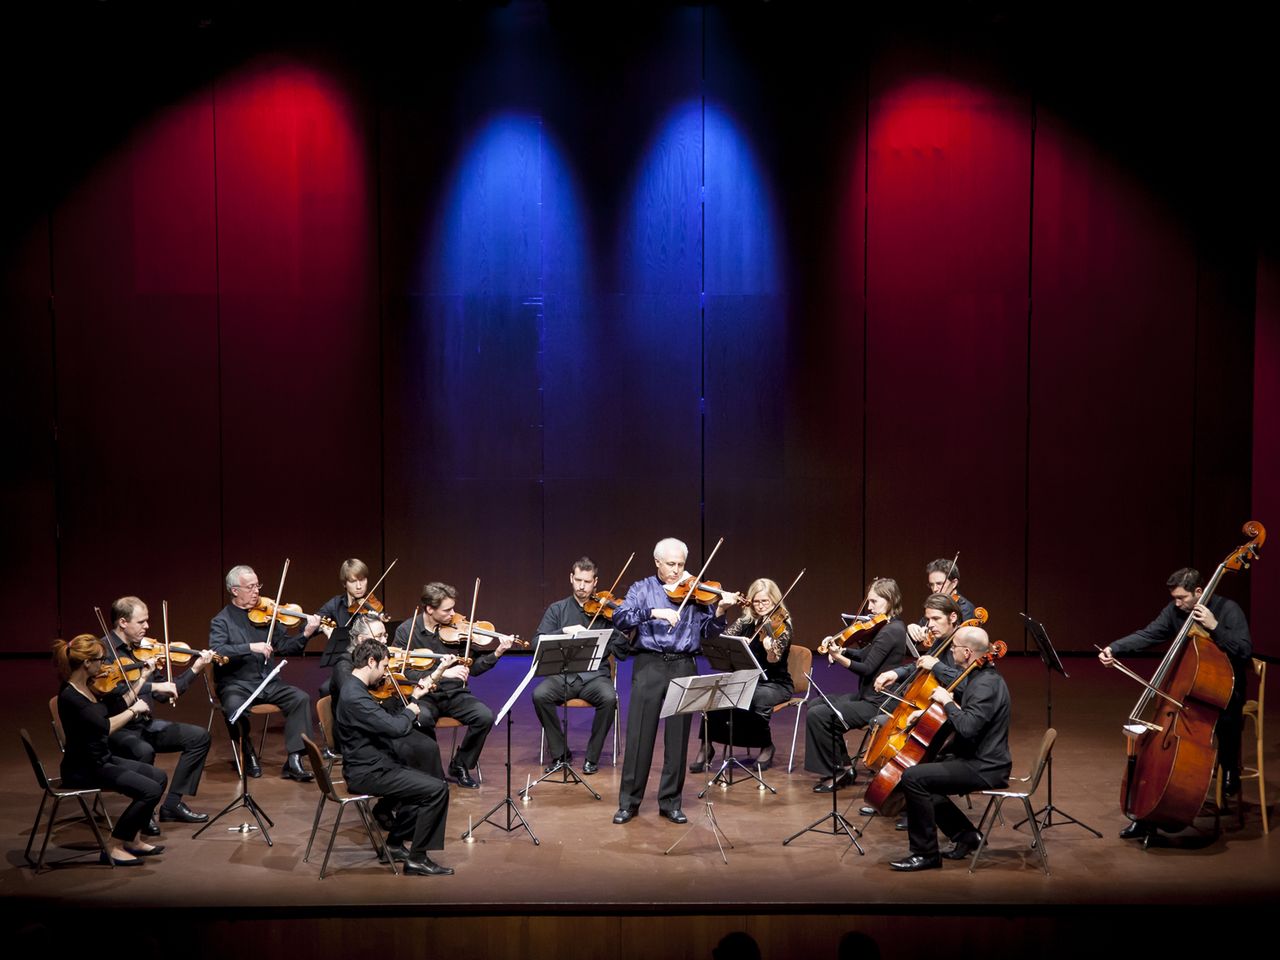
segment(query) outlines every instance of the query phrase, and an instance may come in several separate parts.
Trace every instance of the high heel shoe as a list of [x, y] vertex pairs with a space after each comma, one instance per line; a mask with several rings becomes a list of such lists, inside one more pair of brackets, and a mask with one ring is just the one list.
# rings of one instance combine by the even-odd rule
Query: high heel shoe
[[710, 763], [714, 760], [715, 754], [715, 750], [713, 746], [708, 746], [701, 751], [698, 758], [694, 762], [689, 764], [688, 771], [694, 773], [701, 773], [705, 771]]

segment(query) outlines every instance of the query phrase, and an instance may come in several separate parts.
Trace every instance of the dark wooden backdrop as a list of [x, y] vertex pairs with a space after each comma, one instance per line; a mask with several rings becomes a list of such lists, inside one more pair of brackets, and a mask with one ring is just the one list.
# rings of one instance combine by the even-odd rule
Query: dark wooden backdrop
[[[519, 2], [406, 15], [382, 9], [299, 21], [231, 8], [210, 20], [181, 4], [161, 14], [98, 4], [27, 15], [5, 74], [17, 143], [6, 163], [4, 306], [9, 344], [5, 583], [28, 613], [0, 649], [27, 653], [92, 625], [90, 608], [128, 591], [171, 603], [179, 636], [200, 639], [230, 564], [251, 562], [268, 585], [292, 557], [288, 598], [313, 608], [333, 592], [343, 557], [400, 563], [384, 591], [394, 611], [408, 612], [424, 579], [483, 580], [481, 613], [527, 635], [580, 553], [593, 555], [607, 584], [632, 549], [639, 577], [659, 536], [685, 537], [697, 562], [725, 536], [713, 573], [732, 587], [809, 570], [793, 601], [802, 637], [816, 639], [858, 601], [868, 575], [897, 576], [913, 606], [921, 599], [924, 561], [960, 550], [964, 592], [993, 611], [993, 630], [1021, 649], [1016, 612], [1030, 609], [1073, 651], [1139, 626], [1164, 603], [1163, 578], [1180, 564], [1215, 565], [1250, 512], [1252, 450], [1276, 439], [1252, 414], [1257, 252], [1272, 192], [1261, 168], [1256, 112], [1275, 92], [1251, 53], [1265, 31], [1234, 22], [1183, 28], [1132, 18], [1101, 32], [1085, 18], [992, 16], [974, 8], [902, 23], [868, 13], [837, 19], [805, 5], [751, 4], [630, 11], [627, 26], [585, 4]], [[1226, 591], [1247, 600], [1247, 577]]]

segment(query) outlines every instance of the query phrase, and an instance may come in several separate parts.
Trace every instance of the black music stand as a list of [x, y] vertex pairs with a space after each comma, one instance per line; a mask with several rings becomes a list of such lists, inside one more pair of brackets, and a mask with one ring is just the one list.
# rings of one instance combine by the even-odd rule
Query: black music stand
[[[783, 841], [783, 845], [788, 845], [795, 839], [808, 832], [813, 832], [838, 836], [842, 833], [850, 839], [852, 845], [860, 855], [866, 855], [857, 838], [861, 833], [861, 829], [851, 824], [838, 810], [839, 776], [837, 772], [833, 777], [831, 794], [832, 800], [832, 808], [830, 812], [792, 835]], [[852, 729], [840, 712], [815, 682], [811, 672], [806, 675], [811, 686], [833, 711], [838, 723], [832, 727], [832, 757], [840, 756], [840, 739], [847, 732]], [[820, 829], [828, 820], [832, 821], [830, 829]]]
[[274, 826], [274, 822], [253, 798], [249, 789], [247, 770], [236, 744], [236, 727], [240, 718], [253, 704], [267, 685], [274, 679], [289, 661], [283, 660], [277, 665], [233, 714], [227, 724], [233, 752], [240, 775], [240, 794], [192, 835], [193, 840], [224, 816], [240, 806], [247, 809], [257, 821], [257, 827], [245, 822], [228, 830], [245, 834], [260, 830], [269, 847], [273, 845], [266, 825]]
[[[714, 709], [735, 708], [744, 701], [749, 704], [759, 677], [759, 670], [756, 668], [748, 671], [675, 678], [669, 682], [660, 716], [662, 718], [698, 712], [705, 713]], [[714, 812], [712, 800], [705, 800], [703, 816], [696, 819], [685, 832], [666, 850], [664, 855], [671, 853], [680, 842], [701, 826], [711, 829], [724, 864], [728, 863], [721, 838], [732, 848], [732, 844], [720, 826]], [[701, 800], [706, 791], [698, 795]]]
[[[614, 629], [610, 628], [578, 632], [573, 634], [545, 635], [539, 638], [534, 654], [533, 676], [567, 676], [572, 674], [595, 671], [599, 668]], [[551, 770], [519, 791], [520, 796], [527, 799], [533, 786], [545, 782], [564, 784], [573, 783], [581, 784], [597, 800], [603, 799], [573, 768], [569, 762], [558, 762]], [[562, 731], [567, 744], [568, 722], [568, 697], [562, 705]]]
[[[494, 720], [496, 725], [506, 718], [506, 786], [504, 798], [486, 813], [479, 822], [469, 826], [468, 830], [462, 834], [461, 839], [466, 842], [474, 842], [474, 827], [487, 823], [509, 833], [521, 828], [525, 830], [535, 845], [540, 845], [540, 841], [534, 833], [512, 798], [511, 787], [511, 737], [513, 705], [523, 692], [534, 675], [534, 668], [532, 666]], [[491, 818], [500, 810], [505, 811], [505, 824]]]
[[[1054, 672], [1061, 673], [1065, 679], [1069, 677], [1043, 625], [1020, 611], [1019, 616], [1024, 622], [1026, 630], [1036, 643], [1040, 657], [1046, 668], [1046, 729], [1052, 728], [1052, 679]], [[1047, 801], [1044, 807], [1031, 815], [1038, 820], [1042, 831], [1050, 827], [1073, 823], [1101, 838], [1100, 832], [1056, 807], [1053, 801], [1053, 758], [1051, 754], [1047, 761]], [[1053, 823], [1053, 816], [1056, 811], [1062, 817], [1059, 823]], [[1014, 825], [1014, 830], [1027, 822], [1025, 818]]]
[[[703, 638], [701, 645], [702, 655], [713, 669], [721, 673], [740, 674], [754, 673], [757, 683], [767, 675], [750, 651], [748, 638], [721, 635]], [[726, 753], [719, 768], [697, 796], [701, 800], [708, 790], [718, 782], [727, 788], [748, 778], [757, 782], [762, 789], [767, 789], [776, 796], [777, 791], [764, 780], [759, 769], [755, 770], [734, 756], [733, 728], [735, 709], [749, 709], [756, 684], [752, 684], [750, 693], [728, 712], [729, 741], [726, 745]], [[708, 709], [703, 711], [702, 717], [704, 740], [710, 749], [708, 718]], [[745, 771], [746, 777], [734, 777], [735, 770]]]

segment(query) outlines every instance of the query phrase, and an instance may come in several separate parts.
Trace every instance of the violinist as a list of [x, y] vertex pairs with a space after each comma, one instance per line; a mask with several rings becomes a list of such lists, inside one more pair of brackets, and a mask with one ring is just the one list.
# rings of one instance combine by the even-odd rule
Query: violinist
[[[168, 792], [159, 812], [160, 821], [199, 823], [207, 821], [207, 813], [191, 811], [182, 796], [197, 794], [210, 744], [209, 731], [197, 725], [167, 720], [157, 715], [156, 701], [173, 702], [186, 691], [194, 680], [210, 663], [214, 651], [205, 649], [172, 683], [153, 680], [153, 660], [142, 657], [137, 649], [146, 638], [149, 622], [148, 608], [138, 597], [128, 596], [117, 599], [111, 606], [112, 629], [103, 642], [115, 648], [118, 657], [144, 661], [143, 675], [136, 684], [120, 683], [115, 690], [103, 697], [109, 713], [119, 713], [135, 699], [145, 700], [151, 708], [110, 735], [109, 744], [113, 754], [152, 764], [157, 753], [180, 753]], [[150, 837], [160, 832], [152, 821], [142, 831]]]
[[[777, 584], [767, 577], [754, 580], [746, 592], [750, 602], [739, 617], [725, 628], [723, 619], [717, 618], [712, 630], [723, 630], [723, 635], [749, 638], [749, 650], [765, 671], [765, 678], [757, 682], [749, 709], [770, 724], [774, 706], [789, 700], [795, 689], [788, 669], [787, 653], [791, 645], [793, 630], [789, 612], [781, 602], [782, 594]], [[708, 735], [697, 758], [689, 767], [690, 772], [702, 773], [714, 757], [714, 742], [728, 742], [728, 710], [716, 710], [707, 715]], [[769, 742], [754, 761], [761, 770], [770, 768], [775, 750], [770, 729]]]
[[[226, 666], [215, 666], [215, 683], [231, 736], [240, 740], [242, 758], [249, 776], [261, 777], [261, 768], [253, 748], [248, 714], [241, 717], [237, 729], [230, 729], [230, 718], [274, 668], [272, 661], [277, 655], [288, 656], [302, 652], [308, 639], [319, 627], [318, 616], [309, 615], [303, 630], [298, 635], [288, 636], [285, 627], [277, 621], [268, 636], [268, 624], [259, 625], [249, 618], [249, 611], [259, 607], [261, 583], [252, 567], [238, 564], [228, 572], [224, 581], [232, 601], [211, 619], [209, 642], [213, 651], [230, 659]], [[287, 756], [281, 777], [301, 782], [310, 782], [313, 776], [302, 764], [304, 746], [302, 736], [310, 734], [310, 698], [305, 692], [284, 682], [277, 676], [264, 689], [256, 702], [274, 704], [284, 713]]]
[[[883, 693], [873, 688], [872, 681], [883, 670], [897, 666], [906, 654], [906, 629], [900, 617], [902, 609], [901, 589], [892, 578], [877, 578], [868, 587], [865, 608], [872, 616], [884, 614], [891, 618], [878, 629], [869, 643], [859, 648], [836, 649], [828, 653], [829, 662], [841, 665], [860, 677], [857, 693], [834, 696], [830, 699], [851, 729], [865, 728], [878, 714], [885, 699]], [[857, 774], [844, 741], [844, 727], [825, 701], [811, 702], [806, 715], [805, 769], [823, 777], [813, 788], [814, 792], [825, 793], [853, 784]], [[834, 741], [838, 755], [831, 755]]]
[[[432, 729], [440, 716], [452, 717], [467, 726], [467, 731], [449, 765], [448, 773], [462, 788], [477, 789], [479, 784], [470, 773], [476, 765], [494, 720], [493, 711], [468, 688], [467, 680], [490, 670], [511, 645], [511, 638], [503, 638], [493, 651], [474, 657], [472, 667], [456, 664], [446, 669], [436, 690], [422, 699], [420, 724]], [[455, 618], [457, 590], [452, 586], [437, 581], [424, 585], [421, 596], [421, 607], [415, 617], [400, 624], [395, 635], [395, 645], [410, 650], [426, 648], [434, 652], [462, 654], [462, 647], [447, 645], [441, 635], [442, 628], [448, 628]], [[417, 679], [422, 672], [406, 671], [408, 679]]]
[[[572, 760], [557, 713], [556, 708], [570, 699], [579, 698], [592, 704], [594, 715], [582, 771], [584, 775], [596, 774], [605, 741], [612, 726], [617, 698], [606, 657], [596, 671], [545, 677], [533, 691], [532, 702], [546, 737], [549, 759], [545, 772], [549, 773]], [[546, 610], [535, 633], [533, 644], [543, 635], [574, 634], [587, 628], [594, 618], [584, 609], [598, 585], [598, 565], [588, 557], [584, 556], [573, 562], [570, 577], [571, 595], [550, 605]], [[615, 630], [609, 642], [609, 652], [618, 657], [625, 657], [625, 638]], [[602, 629], [610, 625], [602, 616], [596, 619], [596, 626]]]
[[[1250, 630], [1240, 605], [1228, 598], [1214, 594], [1206, 605], [1199, 601], [1204, 588], [1202, 577], [1195, 568], [1179, 568], [1166, 581], [1172, 602], [1163, 609], [1157, 618], [1144, 628], [1113, 642], [1099, 653], [1099, 660], [1106, 666], [1113, 667], [1117, 655], [1143, 650], [1153, 645], [1175, 639], [1189, 617], [1196, 621], [1228, 658], [1233, 668], [1234, 682], [1231, 696], [1219, 717], [1215, 730], [1218, 743], [1218, 761], [1223, 768], [1224, 792], [1233, 795], [1239, 792], [1241, 759], [1242, 713], [1252, 650]], [[1134, 821], [1119, 834], [1123, 839], [1142, 839], [1155, 832], [1153, 827], [1141, 821]]]
[[[974, 669], [952, 692], [940, 685], [930, 694], [933, 702], [941, 704], [954, 734], [935, 761], [916, 764], [903, 772], [900, 783], [905, 797], [910, 851], [906, 857], [889, 863], [895, 871], [913, 871], [940, 868], [942, 859], [963, 860], [975, 850], [981, 838], [971, 821], [949, 797], [1007, 785], [1011, 764], [1008, 740], [1010, 717], [1010, 695], [1004, 679], [991, 664]], [[953, 662], [960, 671], [988, 654], [991, 644], [984, 628], [966, 627], [956, 631], [949, 648]], [[952, 846], [940, 852], [937, 836], [939, 829], [953, 841]], [[904, 677], [911, 667], [900, 668], [897, 674]]]
[[[959, 607], [960, 613], [959, 622], [964, 622], [974, 617], [975, 605], [958, 592], [959, 571], [955, 561], [940, 557], [926, 564], [927, 585], [928, 595], [945, 595], [951, 597]], [[922, 619], [918, 624], [923, 628], [925, 623]]]
[[[348, 623], [352, 618], [351, 610], [358, 606], [364, 598], [368, 589], [369, 568], [362, 560], [351, 558], [344, 561], [340, 567], [339, 580], [343, 590], [324, 603], [316, 612], [317, 617], [337, 623], [337, 627], [329, 627], [322, 622], [320, 629], [329, 639], [319, 663], [321, 667], [335, 667], [337, 659], [349, 653], [350, 639]], [[337, 692], [331, 680], [326, 680], [319, 690], [321, 697]], [[361, 615], [374, 613], [366, 606]]]
[[[701, 648], [701, 637], [715, 616], [722, 616], [734, 599], [723, 594], [714, 609], [691, 601], [682, 608], [665, 590], [692, 577], [684, 570], [689, 550], [681, 540], [666, 537], [653, 548], [656, 574], [632, 585], [612, 620], [616, 630], [635, 632], [631, 648], [634, 656], [623, 771], [620, 785], [619, 808], [612, 819], [615, 824], [625, 824], [635, 817], [645, 794], [664, 697], [671, 680], [696, 674], [695, 656]], [[691, 720], [688, 714], [667, 717], [664, 729], [664, 757], [658, 797], [659, 815], [677, 824], [688, 823], [681, 801]]]
[[426, 851], [443, 849], [449, 797], [447, 782], [405, 765], [392, 745], [411, 733], [430, 684], [422, 680], [399, 711], [388, 714], [368, 691], [382, 682], [389, 668], [388, 648], [379, 640], [362, 636], [352, 651], [353, 668], [350, 679], [340, 687], [335, 719], [342, 745], [344, 777], [350, 790], [371, 794], [394, 802], [398, 809], [387, 837], [391, 858], [402, 863], [405, 875], [452, 875], [453, 869], [435, 863]]
[[165, 848], [139, 839], [139, 832], [150, 821], [164, 793], [168, 775], [150, 764], [111, 754], [108, 737], [150, 710], [147, 701], [139, 699], [113, 715], [95, 693], [91, 683], [104, 671], [106, 651], [101, 643], [90, 634], [80, 634], [69, 643], [59, 640], [54, 643], [54, 661], [63, 684], [58, 694], [57, 707], [66, 742], [61, 764], [62, 785], [72, 789], [96, 787], [121, 793], [132, 801], [123, 813], [118, 815], [102, 862], [122, 866], [142, 865], [143, 858], [159, 855]]

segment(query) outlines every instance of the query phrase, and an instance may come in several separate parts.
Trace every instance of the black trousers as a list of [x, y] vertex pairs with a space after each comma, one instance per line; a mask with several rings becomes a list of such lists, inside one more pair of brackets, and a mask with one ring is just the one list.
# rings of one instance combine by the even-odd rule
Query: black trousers
[[116, 820], [112, 835], [115, 839], [127, 842], [135, 841], [139, 832], [154, 815], [155, 810], [164, 794], [168, 778], [165, 772], [151, 765], [123, 757], [113, 757], [109, 762], [84, 775], [64, 774], [63, 783], [70, 788], [96, 787], [122, 794], [132, 801]]
[[390, 745], [397, 758], [409, 768], [422, 772], [437, 779], [444, 780], [445, 775], [441, 759], [440, 748], [431, 733], [414, 726], [406, 736], [395, 739]]
[[583, 681], [581, 674], [562, 676], [548, 676], [539, 683], [532, 695], [534, 708], [545, 733], [549, 756], [553, 759], [567, 759], [569, 751], [561, 726], [562, 715], [556, 708], [570, 699], [578, 698], [588, 701], [595, 709], [585, 760], [598, 764], [605, 741], [613, 723], [617, 695], [609, 676], [598, 675]]
[[[673, 678], [695, 676], [696, 667], [693, 655], [671, 655], [670, 660], [660, 654], [640, 650], [634, 657], [626, 734], [626, 745], [619, 797], [619, 807], [625, 809], [638, 808], [644, 798], [657, 735], [661, 709], [668, 685]], [[660, 811], [680, 808], [685, 774], [691, 717], [685, 714], [666, 718], [664, 733], [664, 753], [658, 800]]]
[[424, 727], [434, 727], [440, 716], [451, 717], [466, 725], [467, 731], [450, 763], [470, 770], [476, 766], [494, 719], [493, 711], [468, 688], [460, 686], [446, 691], [437, 690], [419, 700], [420, 714], [418, 723]]
[[[770, 724], [773, 714], [773, 708], [778, 704], [787, 702], [793, 696], [793, 686], [789, 683], [770, 681], [761, 681], [756, 686], [749, 708], [750, 712], [761, 718], [766, 725], [763, 735], [768, 738], [767, 743], [772, 746], [772, 740]], [[714, 743], [727, 743], [729, 736], [729, 710], [718, 710], [707, 713], [707, 723], [710, 740]], [[760, 742], [754, 739], [741, 739], [738, 741], [750, 746]], [[741, 738], [744, 731], [740, 725], [734, 729], [735, 737]], [[758, 726], [752, 722], [751, 727]]]
[[353, 773], [347, 769], [348, 786], [354, 791], [394, 801], [397, 806], [394, 825], [387, 838], [389, 843], [399, 846], [409, 839], [411, 860], [421, 860], [426, 851], [443, 849], [449, 797], [448, 786], [444, 780], [413, 769], [401, 768]]
[[[310, 698], [304, 691], [275, 679], [260, 694], [255, 703], [270, 703], [280, 708], [284, 714], [286, 750], [291, 754], [304, 752], [303, 735], [311, 736], [310, 709]], [[230, 730], [230, 718], [252, 693], [256, 686], [245, 686], [238, 682], [224, 683], [217, 692]], [[248, 711], [239, 721], [239, 730], [232, 730], [232, 735], [247, 743], [251, 741]]]
[[953, 759], [919, 764], [903, 772], [900, 789], [904, 792], [908, 822], [908, 835], [911, 854], [932, 857], [939, 854], [938, 835], [939, 829], [954, 842], [977, 831], [966, 815], [951, 801], [950, 796], [969, 793], [1004, 785], [981, 774], [971, 761]]
[[197, 794], [211, 740], [207, 729], [192, 724], [175, 722], [152, 717], [149, 723], [144, 725], [129, 724], [109, 737], [109, 747], [114, 754], [131, 758], [146, 764], [153, 764], [157, 753], [180, 753], [170, 785], [170, 792], [180, 796]]
[[[849, 766], [851, 761], [843, 734], [844, 730], [831, 707], [824, 701], [810, 699], [806, 714], [805, 770], [831, 778], [838, 770]], [[871, 701], [856, 699], [852, 693], [830, 698], [852, 729], [860, 729], [868, 725], [880, 712], [879, 705]]]

